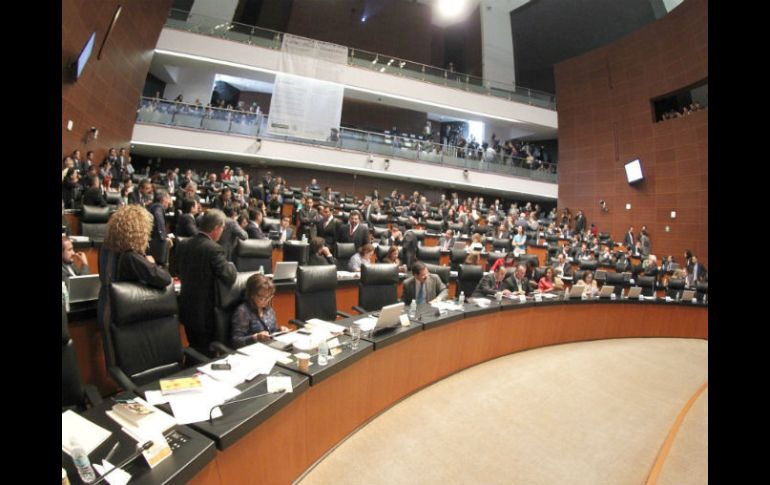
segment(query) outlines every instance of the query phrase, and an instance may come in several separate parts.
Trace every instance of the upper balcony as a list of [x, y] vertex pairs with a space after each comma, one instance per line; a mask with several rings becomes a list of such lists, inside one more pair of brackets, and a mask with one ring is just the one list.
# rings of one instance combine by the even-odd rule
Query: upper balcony
[[[340, 83], [345, 87], [345, 96], [365, 101], [377, 102], [392, 106], [481, 122], [488, 126], [487, 134], [495, 132], [503, 139], [518, 138], [543, 139], [556, 138], [557, 118], [554, 95], [494, 82], [479, 78], [380, 54], [348, 48], [347, 65], [341, 65], [336, 79], [320, 79]], [[172, 11], [166, 26], [162, 31], [155, 52], [154, 65], [169, 66], [168, 73], [178, 68], [216, 69], [216, 73], [252, 79], [270, 84], [279, 70], [280, 50], [283, 33], [185, 12]]]

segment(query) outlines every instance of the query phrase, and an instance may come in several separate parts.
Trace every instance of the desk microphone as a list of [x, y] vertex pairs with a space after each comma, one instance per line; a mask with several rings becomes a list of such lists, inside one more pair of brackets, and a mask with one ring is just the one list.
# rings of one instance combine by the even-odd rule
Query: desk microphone
[[111, 469], [107, 472], [103, 474], [100, 478], [92, 483], [95, 485], [105, 480], [105, 477], [115, 470], [120, 468], [121, 469], [127, 465], [132, 462], [137, 458], [145, 451], [150, 448], [154, 445], [154, 441], [148, 441], [143, 444], [137, 448], [137, 451], [119, 464]]
[[256, 395], [240, 399], [225, 402], [214, 406], [210, 409], [209, 418], [209, 423], [213, 422], [213, 418], [212, 414], [215, 409], [232, 404], [244, 402], [256, 399], [262, 397], [274, 394], [281, 394], [286, 392], [286, 389], [280, 389], [280, 390]]

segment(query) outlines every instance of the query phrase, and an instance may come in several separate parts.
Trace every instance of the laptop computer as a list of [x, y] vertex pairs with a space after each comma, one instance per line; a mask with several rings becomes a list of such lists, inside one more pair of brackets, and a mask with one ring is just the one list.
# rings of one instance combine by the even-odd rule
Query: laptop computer
[[638, 286], [634, 286], [630, 288], [628, 293], [627, 298], [631, 299], [632, 298], [636, 298], [638, 299], [641, 294], [642, 290], [642, 287]]
[[74, 276], [69, 278], [69, 299], [71, 303], [97, 300], [100, 287], [100, 281], [98, 273], [92, 275]]
[[296, 276], [298, 266], [298, 262], [293, 261], [291, 262], [280, 262], [276, 263], [276, 265], [273, 277], [273, 281], [289, 281], [293, 280]]
[[573, 285], [570, 290], [569, 295], [569, 299], [576, 298], [581, 298], [585, 288], [585, 286], [581, 285]]
[[404, 306], [404, 302], [399, 302], [394, 304], [383, 306], [379, 313], [378, 319], [372, 331], [374, 334], [394, 328], [400, 325], [400, 316], [403, 312]]
[[612, 285], [604, 285], [601, 290], [599, 294], [600, 299], [601, 298], [609, 298], [614, 291], [615, 287]]
[[684, 290], [682, 294], [681, 300], [683, 301], [687, 301], [691, 300], [695, 297], [695, 293], [696, 294], [694, 290]]

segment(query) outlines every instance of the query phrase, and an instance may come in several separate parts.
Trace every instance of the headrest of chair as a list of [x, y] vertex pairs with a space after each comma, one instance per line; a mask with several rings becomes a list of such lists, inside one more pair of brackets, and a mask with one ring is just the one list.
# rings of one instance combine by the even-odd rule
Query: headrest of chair
[[451, 269], [449, 266], [442, 266], [428, 263], [424, 263], [429, 272], [429, 273], [436, 274], [440, 276], [446, 277], [441, 279], [449, 278], [448, 277], [450, 273]]
[[440, 230], [443, 228], [443, 224], [444, 224], [443, 220], [426, 220], [425, 223], [426, 227], [431, 229]]
[[62, 304], [62, 344], [65, 345], [69, 342], [70, 338], [68, 327], [68, 321], [66, 311], [64, 304]]
[[653, 286], [655, 281], [655, 277], [651, 276], [647, 276], [641, 275], [637, 277], [637, 285], [640, 286]]
[[417, 239], [421, 241], [424, 240], [425, 236], [425, 230], [419, 230], [415, 229], [411, 231], [415, 234], [415, 235]]
[[297, 287], [299, 292], [304, 293], [308, 293], [329, 290], [335, 290], [337, 285], [336, 265], [323, 265], [321, 266], [299, 266], [297, 273]]
[[262, 228], [270, 230], [271, 229], [275, 229], [277, 230], [280, 225], [280, 220], [275, 218], [272, 218], [264, 217], [262, 223]]
[[136, 282], [119, 282], [110, 284], [110, 300], [111, 319], [114, 324], [118, 326], [135, 322], [156, 319], [178, 314], [178, 308], [177, 299], [173, 283], [162, 290], [154, 288]]
[[579, 265], [580, 269], [589, 270], [595, 270], [598, 266], [598, 261], [596, 260], [582, 260]]
[[106, 223], [110, 216], [110, 208], [105, 206], [106, 207], [93, 206], [87, 205], [83, 205], [81, 215], [81, 222], [88, 223]]
[[670, 289], [683, 289], [685, 283], [684, 279], [678, 279], [670, 278], [667, 283], [667, 287]]
[[431, 259], [438, 259], [440, 256], [441, 247], [437, 246], [428, 247], [424, 246], [420, 246], [417, 250], [417, 256], [419, 260], [422, 257], [428, 257]]
[[384, 214], [371, 214], [370, 219], [374, 222], [387, 222], [387, 220], [388, 216]]
[[110, 191], [105, 194], [105, 199], [109, 205], [110, 204], [115, 205], [120, 203], [121, 197], [120, 198], [120, 193]]
[[390, 232], [388, 228], [383, 228], [375, 226], [373, 228], [373, 234], [375, 238], [380, 238], [386, 235]]
[[606, 280], [605, 280], [607, 284], [616, 284], [623, 283], [625, 278], [624, 275], [625, 274], [613, 272], [608, 272], [607, 275]]
[[600, 240], [605, 239], [609, 239], [610, 237], [610, 233], [604, 232], [599, 232], [598, 235], [598, 237]]
[[459, 268], [458, 274], [458, 278], [462, 281], [479, 280], [483, 275], [483, 271], [481, 266], [475, 265], [461, 264]]
[[216, 292], [217, 306], [224, 309], [230, 309], [237, 304], [241, 303], [244, 299], [245, 286], [246, 286], [247, 279], [258, 272], [254, 271], [252, 272], [239, 272], [235, 281], [232, 286], [228, 286], [221, 281], [217, 279], [216, 288]]
[[244, 240], [239, 240], [236, 249], [236, 255], [239, 257], [264, 258], [270, 258], [272, 255], [272, 242], [268, 239], [248, 239]]
[[696, 290], [699, 292], [708, 293], [708, 282], [697, 282], [696, 285]]
[[361, 283], [365, 285], [374, 285], [397, 284], [399, 280], [397, 265], [394, 264], [378, 263], [376, 264], [366, 265], [362, 265], [361, 270]]
[[453, 249], [455, 248], [451, 249], [451, 261], [453, 262], [457, 262], [464, 261], [467, 257], [467, 253], [464, 248], [462, 249]]
[[502, 247], [510, 245], [512, 245], [512, 240], [507, 238], [494, 238], [492, 242], [493, 243], [493, 247]]
[[343, 258], [350, 258], [356, 252], [355, 243], [342, 243], [338, 242], [336, 247], [337, 251], [337, 258], [345, 259]]

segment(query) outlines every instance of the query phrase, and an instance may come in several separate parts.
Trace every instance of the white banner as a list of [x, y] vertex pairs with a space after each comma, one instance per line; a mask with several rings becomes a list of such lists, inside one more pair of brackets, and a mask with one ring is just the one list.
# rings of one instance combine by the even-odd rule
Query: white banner
[[284, 34], [281, 58], [272, 96], [268, 119], [268, 132], [275, 135], [288, 136], [318, 140], [328, 140], [333, 130], [339, 132], [342, 106], [344, 94], [344, 87], [336, 82], [347, 61], [347, 48], [333, 44], [296, 37]]

